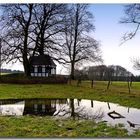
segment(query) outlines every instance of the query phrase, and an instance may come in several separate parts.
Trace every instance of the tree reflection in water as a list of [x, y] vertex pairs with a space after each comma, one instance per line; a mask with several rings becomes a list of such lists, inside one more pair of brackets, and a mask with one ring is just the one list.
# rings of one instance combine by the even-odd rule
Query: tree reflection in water
[[93, 106], [93, 100], [91, 100], [91, 106], [93, 109], [94, 104]]
[[[91, 110], [88, 110], [89, 109], [84, 106], [80, 106], [79, 101], [77, 101], [77, 105], [74, 100], [75, 99], [69, 99], [69, 107], [63, 106], [60, 108], [58, 112], [54, 114], [54, 116], [63, 117], [72, 117], [74, 119], [89, 119], [93, 120], [91, 119], [96, 120], [94, 119], [98, 120], [102, 119], [104, 117], [104, 113], [101, 108], [97, 111], [96, 112], [91, 112]], [[93, 108], [93, 100], [91, 100], [91, 107]], [[93, 111], [95, 110], [92, 110]]]
[[109, 102], [107, 102], [107, 104], [110, 111], [111, 108]]
[[77, 99], [78, 105], [79, 107], [80, 105], [81, 99]]
[[60, 117], [60, 119], [66, 118], [70, 117], [74, 119], [89, 119], [93, 120], [104, 121], [113, 124], [121, 123], [125, 124], [126, 128], [139, 128], [140, 126], [139, 117], [140, 119], [140, 110], [135, 108], [124, 107], [117, 104], [106, 102], [100, 102], [95, 100], [77, 99], [47, 99], [43, 98], [45, 99], [1, 99], [0, 102], [0, 115], [18, 115], [16, 116], [23, 115], [28, 115], [51, 116]]
[[130, 109], [128, 106], [128, 114], [130, 110]]

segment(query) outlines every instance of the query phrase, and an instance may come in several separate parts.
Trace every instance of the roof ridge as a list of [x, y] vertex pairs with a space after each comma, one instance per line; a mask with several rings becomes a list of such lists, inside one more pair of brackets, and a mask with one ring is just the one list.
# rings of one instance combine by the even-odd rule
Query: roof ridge
[[56, 65], [53, 61], [51, 56], [44, 54], [45, 55], [41, 55], [30, 57], [30, 64], [35, 65], [49, 65], [56, 66]]

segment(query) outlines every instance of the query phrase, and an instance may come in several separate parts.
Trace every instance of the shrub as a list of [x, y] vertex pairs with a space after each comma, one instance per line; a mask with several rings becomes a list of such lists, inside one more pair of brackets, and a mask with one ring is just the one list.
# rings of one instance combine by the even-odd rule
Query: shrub
[[46, 77], [27, 77], [23, 74], [8, 74], [10, 75], [5, 75], [1, 76], [0, 82], [2, 83], [6, 83], [21, 84], [57, 84], [61, 83], [59, 84], [63, 84], [67, 83], [68, 79], [67, 77], [66, 79], [66, 77], [62, 75]]

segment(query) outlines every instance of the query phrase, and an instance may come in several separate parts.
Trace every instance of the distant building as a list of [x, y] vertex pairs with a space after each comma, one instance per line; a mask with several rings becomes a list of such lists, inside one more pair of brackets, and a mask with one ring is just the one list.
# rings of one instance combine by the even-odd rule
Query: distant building
[[51, 57], [48, 55], [40, 55], [38, 56], [34, 56], [30, 58], [30, 68], [31, 76], [40, 77], [46, 77], [54, 75], [56, 75], [56, 65], [53, 61]]

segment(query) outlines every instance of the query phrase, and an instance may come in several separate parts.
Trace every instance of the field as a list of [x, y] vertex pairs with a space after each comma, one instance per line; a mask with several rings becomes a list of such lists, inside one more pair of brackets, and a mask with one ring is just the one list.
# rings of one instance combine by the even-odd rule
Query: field
[[[95, 81], [92, 89], [90, 81], [84, 81], [77, 87], [77, 81], [72, 81], [72, 84], [14, 84], [0, 84], [0, 99], [31, 98], [69, 98], [88, 99], [118, 103], [121, 105], [126, 106], [140, 108], [140, 82], [133, 82], [132, 84], [131, 93], [128, 92], [127, 82], [113, 82], [110, 86], [109, 90], [106, 90], [107, 82], [103, 81]], [[140, 130], [135, 131], [133, 134], [128, 134], [121, 124], [114, 126], [107, 126], [105, 122], [95, 123], [93, 119], [92, 121], [86, 120], [74, 120], [70, 119], [62, 120], [56, 120], [55, 118], [51, 117], [30, 116], [12, 117], [9, 116], [5, 117], [0, 116], [0, 136], [27, 137], [66, 137], [140, 137]]]
[[82, 98], [86, 99], [90, 99], [102, 101], [106, 101], [110, 102], [119, 103], [120, 105], [132, 107], [140, 108], [140, 84], [139, 82], [135, 82], [132, 84], [131, 93], [128, 92], [127, 83], [125, 82], [113, 82], [110, 86], [109, 90], [106, 90], [107, 82], [102, 81], [94, 83], [94, 87], [92, 89], [90, 85], [91, 85], [90, 81], [83, 81], [81, 85], [77, 87], [76, 81], [72, 81], [72, 85], [66, 84], [18, 84], [0, 84], [0, 97], [1, 99], [10, 98], [75, 98], [82, 99]]

